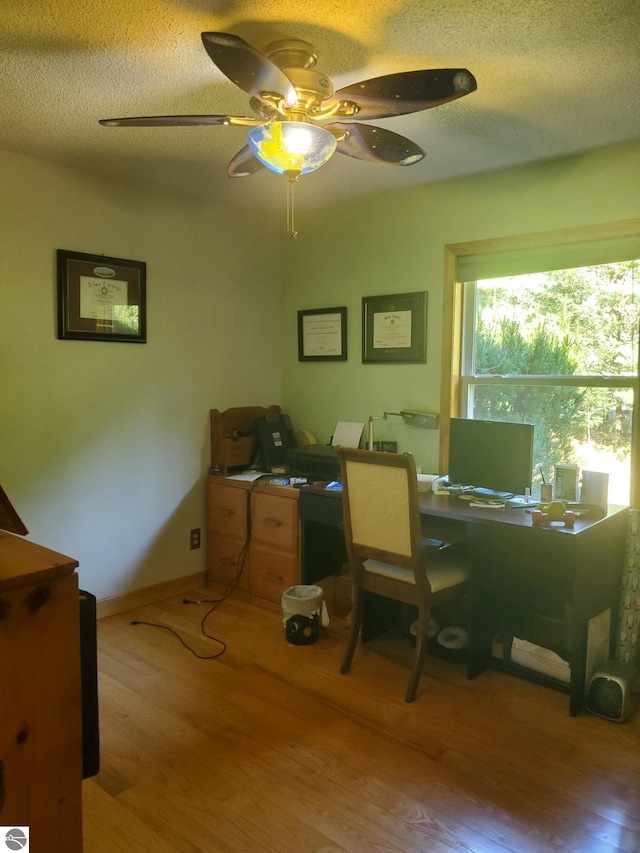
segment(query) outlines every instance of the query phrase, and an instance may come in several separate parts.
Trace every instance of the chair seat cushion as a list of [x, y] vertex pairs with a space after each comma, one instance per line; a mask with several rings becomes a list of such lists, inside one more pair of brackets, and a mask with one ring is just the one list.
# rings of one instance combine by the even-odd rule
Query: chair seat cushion
[[[436, 592], [465, 582], [468, 577], [468, 568], [464, 561], [458, 558], [447, 556], [447, 551], [439, 553], [428, 565], [427, 574], [432, 592]], [[363, 564], [366, 571], [402, 581], [415, 584], [415, 578], [412, 570], [392, 564], [372, 559], [366, 559]]]

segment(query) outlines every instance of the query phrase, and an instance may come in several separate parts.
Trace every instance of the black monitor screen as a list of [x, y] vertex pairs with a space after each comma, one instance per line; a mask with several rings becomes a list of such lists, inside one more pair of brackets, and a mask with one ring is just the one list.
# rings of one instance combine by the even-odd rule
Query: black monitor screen
[[453, 418], [450, 422], [449, 479], [451, 483], [511, 493], [515, 495], [525, 495], [525, 490], [531, 488], [533, 461], [533, 446], [534, 428], [533, 424]]

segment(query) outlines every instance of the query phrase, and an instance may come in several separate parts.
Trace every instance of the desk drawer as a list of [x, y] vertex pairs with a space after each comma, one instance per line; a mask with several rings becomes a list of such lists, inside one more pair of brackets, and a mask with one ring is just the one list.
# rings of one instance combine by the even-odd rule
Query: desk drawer
[[283, 554], [282, 552], [251, 546], [251, 595], [277, 603], [281, 602], [282, 592], [287, 588], [299, 583], [299, 571], [297, 554]]
[[209, 482], [208, 487], [207, 514], [208, 518], [208, 529], [210, 533], [219, 534], [244, 540], [246, 536], [247, 516], [247, 490], [216, 484]]
[[234, 587], [247, 592], [249, 585], [247, 568], [248, 558], [244, 553], [245, 549], [245, 544], [244, 540], [226, 538], [209, 532], [207, 542], [207, 564], [208, 580], [222, 584], [229, 584], [235, 579], [237, 574], [242, 572]]
[[298, 506], [296, 501], [279, 494], [270, 494], [256, 493], [252, 502], [252, 512], [251, 537], [252, 541], [264, 543], [297, 555], [298, 539]]

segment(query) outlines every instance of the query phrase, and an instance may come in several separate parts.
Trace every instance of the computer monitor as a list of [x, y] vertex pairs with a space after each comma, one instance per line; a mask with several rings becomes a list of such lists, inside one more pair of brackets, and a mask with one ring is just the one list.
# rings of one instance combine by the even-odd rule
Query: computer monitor
[[448, 477], [451, 483], [470, 486], [507, 495], [525, 495], [525, 490], [531, 488], [533, 464], [533, 448], [534, 428], [533, 424], [453, 418], [450, 422], [449, 467]]

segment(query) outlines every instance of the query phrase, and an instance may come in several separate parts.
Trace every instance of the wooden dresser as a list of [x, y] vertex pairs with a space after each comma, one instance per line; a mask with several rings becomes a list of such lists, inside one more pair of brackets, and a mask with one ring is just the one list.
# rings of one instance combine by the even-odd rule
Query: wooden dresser
[[29, 826], [30, 848], [35, 851], [64, 851], [68, 853], [82, 853], [82, 719], [78, 581], [75, 560], [35, 544], [11, 533], [0, 531], [0, 825]]
[[209, 582], [227, 587], [240, 574], [233, 591], [257, 603], [280, 604], [282, 591], [288, 587], [300, 583], [300, 536], [298, 516], [299, 490], [287, 487], [272, 486], [263, 482], [254, 483], [226, 478], [219, 475], [208, 475], [207, 527], [207, 573]]

